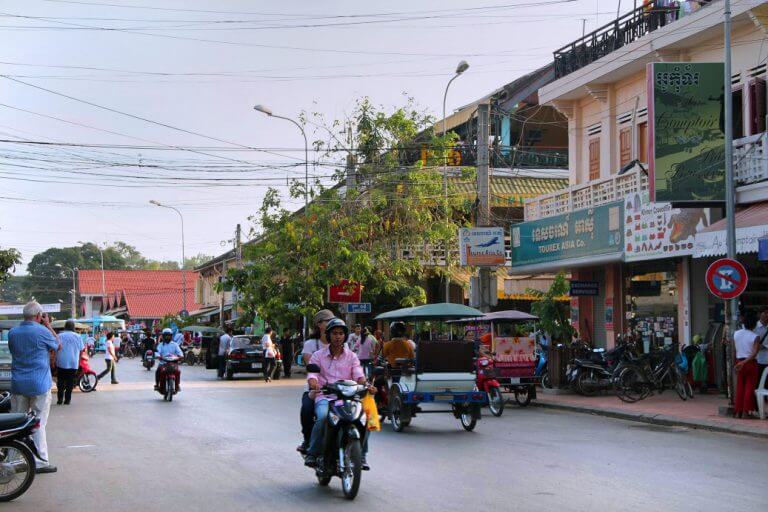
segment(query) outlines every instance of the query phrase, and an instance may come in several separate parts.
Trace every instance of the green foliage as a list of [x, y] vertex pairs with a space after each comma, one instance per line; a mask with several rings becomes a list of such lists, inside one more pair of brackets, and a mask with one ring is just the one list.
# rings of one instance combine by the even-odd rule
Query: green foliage
[[[287, 325], [299, 315], [312, 315], [325, 305], [327, 286], [346, 280], [363, 283], [365, 301], [411, 306], [424, 303], [427, 295], [419, 283], [429, 272], [418, 262], [418, 250], [447, 239], [454, 240], [458, 226], [453, 217], [447, 218], [445, 211], [459, 212], [456, 218], [463, 219], [469, 205], [451, 193], [447, 202], [444, 198], [442, 175], [439, 169], [419, 164], [404, 166], [411, 156], [407, 154], [418, 133], [428, 145], [434, 144], [430, 118], [413, 107], [412, 103], [391, 113], [375, 108], [367, 98], [358, 102], [356, 110], [351, 117], [354, 121], [353, 141], [316, 142], [315, 147], [333, 156], [351, 142], [356, 149], [358, 187], [345, 191], [337, 187], [323, 190], [317, 183], [311, 193], [313, 199], [307, 211], [294, 214], [283, 208], [280, 195], [276, 190], [269, 190], [257, 215], [251, 218], [254, 223], [251, 235], [259, 241], [244, 248], [244, 268], [230, 271], [228, 278], [239, 290], [239, 307], [277, 325]], [[331, 135], [341, 123], [335, 122], [323, 128]], [[400, 256], [403, 249], [409, 249], [414, 258], [406, 260]], [[302, 197], [303, 188], [292, 188], [292, 197]]]
[[6, 280], [17, 264], [21, 263], [21, 254], [16, 249], [11, 248], [7, 249], [0, 249], [0, 285]]
[[542, 292], [538, 290], [528, 289], [526, 293], [538, 297], [531, 307], [532, 313], [540, 318], [541, 328], [551, 335], [553, 341], [562, 342], [570, 342], [574, 332], [573, 328], [570, 323], [569, 305], [557, 299], [569, 293], [569, 282], [566, 278], [564, 272], [558, 273], [548, 291]]

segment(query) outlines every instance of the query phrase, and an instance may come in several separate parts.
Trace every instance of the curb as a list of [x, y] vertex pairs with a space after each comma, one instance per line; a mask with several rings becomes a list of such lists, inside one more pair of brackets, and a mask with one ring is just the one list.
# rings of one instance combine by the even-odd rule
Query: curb
[[739, 427], [735, 428], [721, 425], [715, 422], [705, 421], [691, 421], [676, 417], [663, 415], [651, 415], [632, 413], [609, 409], [597, 409], [567, 404], [537, 402], [532, 402], [533, 406], [608, 417], [618, 419], [665, 426], [680, 426], [716, 432], [748, 436], [768, 440], [768, 431], [746, 427]]

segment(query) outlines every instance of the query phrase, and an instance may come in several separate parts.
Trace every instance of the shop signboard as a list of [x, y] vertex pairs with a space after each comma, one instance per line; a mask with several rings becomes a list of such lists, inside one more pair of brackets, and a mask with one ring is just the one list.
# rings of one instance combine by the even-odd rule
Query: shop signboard
[[[19, 304], [17, 305], [0, 305], [0, 315], [22, 315], [25, 304]], [[41, 304], [44, 313], [59, 313], [61, 310], [61, 303], [52, 303], [50, 304]]]
[[505, 262], [504, 228], [500, 227], [477, 227], [473, 228], [461, 228], [459, 231], [459, 242], [460, 264], [463, 266], [503, 266]]
[[564, 260], [568, 259], [621, 252], [623, 247], [622, 214], [624, 202], [617, 202], [532, 221], [512, 225], [512, 266], [518, 266]]
[[571, 297], [584, 296], [595, 296], [599, 295], [599, 283], [596, 281], [570, 281], [570, 285], [569, 294]]
[[722, 122], [724, 69], [722, 63], [661, 62], [648, 64], [647, 74], [649, 105], [650, 178], [651, 200], [662, 202], [687, 203], [708, 203], [725, 201], [725, 144]]
[[362, 287], [360, 283], [352, 283], [347, 280], [342, 280], [339, 284], [330, 286], [328, 292], [328, 303], [360, 303], [362, 296]]
[[709, 208], [673, 208], [671, 203], [650, 202], [647, 192], [630, 193], [625, 199], [624, 214], [624, 259], [629, 262], [690, 255], [694, 254], [696, 233], [709, 225]]

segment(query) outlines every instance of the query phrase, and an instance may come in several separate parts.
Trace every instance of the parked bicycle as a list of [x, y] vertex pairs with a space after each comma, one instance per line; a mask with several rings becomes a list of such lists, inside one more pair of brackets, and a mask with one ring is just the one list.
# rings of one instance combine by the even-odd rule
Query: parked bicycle
[[625, 364], [614, 376], [613, 387], [615, 393], [622, 401], [633, 403], [646, 398], [655, 392], [662, 393], [667, 389], [674, 389], [683, 401], [693, 396], [693, 391], [683, 372], [680, 368], [676, 360], [677, 351], [671, 347], [662, 350], [639, 356], [634, 362]]

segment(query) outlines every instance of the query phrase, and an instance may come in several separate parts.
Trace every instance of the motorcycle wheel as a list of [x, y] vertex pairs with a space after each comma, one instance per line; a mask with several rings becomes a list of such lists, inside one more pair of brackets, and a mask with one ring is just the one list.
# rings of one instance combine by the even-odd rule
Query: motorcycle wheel
[[172, 402], [175, 389], [175, 378], [167, 378], [165, 387], [166, 391], [164, 399], [170, 402]]
[[282, 372], [282, 367], [281, 365], [277, 365], [273, 373], [272, 379], [275, 380], [280, 380]]
[[473, 431], [476, 425], [477, 421], [475, 417], [473, 416], [471, 408], [467, 407], [464, 407], [460, 415], [460, 419], [462, 427], [467, 431]]
[[626, 403], [634, 403], [647, 397], [649, 393], [648, 384], [645, 382], [640, 369], [633, 365], [626, 365], [614, 378], [613, 386], [616, 396]]
[[551, 389], [552, 387], [550, 377], [548, 371], [544, 371], [541, 376], [541, 384], [543, 388], [547, 389]]
[[184, 363], [192, 367], [195, 363], [195, 358], [194, 354], [190, 351], [188, 351], [185, 355], [184, 359]]
[[500, 417], [503, 413], [504, 409], [504, 399], [499, 387], [491, 387], [488, 393], [489, 403], [489, 409], [492, 415], [496, 417]]
[[5, 502], [13, 500], [25, 493], [31, 485], [35, 477], [35, 459], [31, 450], [23, 443], [17, 440], [7, 440], [0, 443], [0, 489], [0, 502]]
[[389, 403], [390, 417], [392, 427], [395, 432], [401, 432], [410, 424], [410, 417], [406, 420], [403, 416], [403, 410], [405, 406], [403, 403], [402, 398], [398, 393], [395, 393], [390, 396], [390, 405]]
[[514, 390], [514, 394], [516, 402], [522, 407], [527, 406], [531, 401], [531, 394], [528, 388], [526, 387], [523, 389], [518, 389], [520, 388]]
[[344, 459], [345, 472], [341, 475], [342, 485], [342, 489], [346, 499], [353, 500], [358, 493], [361, 480], [362, 466], [362, 450], [359, 440], [349, 440], [344, 449]]
[[580, 371], [576, 379], [574, 386], [576, 391], [580, 394], [587, 396], [596, 396], [600, 391], [599, 387], [590, 385], [586, 382], [593, 377], [593, 371]]
[[332, 477], [328, 476], [321, 476], [317, 475], [318, 483], [321, 486], [328, 486], [330, 482]]
[[96, 388], [98, 381], [94, 373], [84, 373], [78, 381], [78, 386], [82, 393], [87, 393], [92, 391]]

